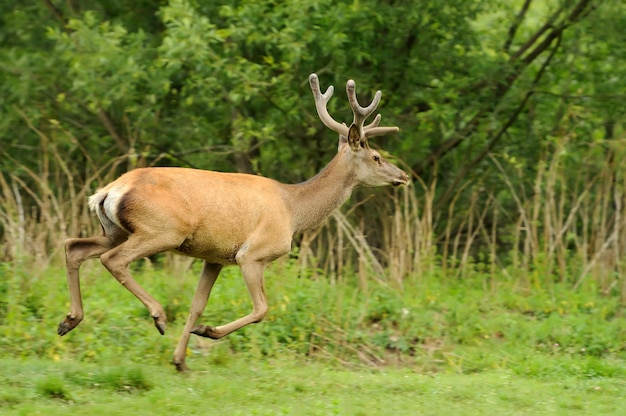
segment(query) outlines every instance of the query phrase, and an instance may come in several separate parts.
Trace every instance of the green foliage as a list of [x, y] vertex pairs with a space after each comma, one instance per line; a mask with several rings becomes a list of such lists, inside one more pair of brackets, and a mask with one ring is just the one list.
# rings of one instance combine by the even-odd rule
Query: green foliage
[[[153, 376], [153, 368], [167, 368], [186, 316], [200, 267], [196, 262], [191, 273], [174, 273], [162, 257], [132, 266], [139, 282], [164, 305], [169, 321], [165, 337], [158, 336], [145, 308], [95, 263], [81, 269], [86, 319], [79, 327], [61, 339], [54, 331], [70, 305], [59, 261], [64, 238], [98, 231], [83, 202], [93, 189], [125, 170], [139, 166], [174, 165], [258, 173], [288, 182], [302, 181], [317, 172], [333, 155], [336, 141], [317, 120], [305, 79], [317, 71], [324, 87], [334, 84], [337, 96], [328, 107], [340, 122], [351, 119], [342, 89], [347, 79], [355, 79], [364, 102], [378, 88], [384, 93], [380, 109], [386, 123], [401, 126], [402, 135], [379, 141], [413, 176], [415, 186], [403, 191], [379, 190], [371, 200], [331, 219], [325, 229], [303, 238], [292, 259], [270, 266], [266, 281], [271, 310], [263, 322], [242, 329], [217, 342], [193, 337], [188, 352], [191, 367], [221, 374], [220, 382], [190, 383], [198, 391], [211, 391], [216, 400], [227, 397], [235, 415], [244, 387], [248, 401], [266, 405], [247, 413], [300, 413], [307, 399], [313, 415], [335, 413], [402, 414], [421, 400], [443, 402], [436, 414], [477, 406], [477, 396], [488, 405], [481, 414], [543, 413], [544, 409], [570, 413], [609, 414], [616, 409], [626, 380], [623, 270], [625, 218], [624, 124], [623, 7], [618, 1], [533, 2], [471, 1], [457, 0], [385, 3], [372, 1], [208, 2], [173, 0], [166, 2], [42, 2], [9, 0], [0, 6], [0, 260], [0, 349], [13, 366], [0, 374], [0, 405], [33, 413], [24, 397], [87, 406], [99, 397], [125, 404], [124, 414], [154, 406], [162, 413], [192, 414], [187, 401], [207, 410], [181, 380]], [[224, 270], [200, 321], [214, 326], [248, 314], [251, 304], [237, 269]], [[314, 366], [289, 379], [258, 367], [287, 358]], [[411, 372], [368, 385], [369, 378], [398, 366]], [[41, 371], [51, 366], [75, 362], [78, 369]], [[36, 367], [28, 379], [19, 376], [20, 364]], [[318, 368], [320, 362], [340, 374], [336, 380]], [[333, 399], [338, 386], [349, 392], [348, 399]], [[370, 397], [393, 397], [375, 409]], [[274, 398], [277, 391], [298, 398], [296, 402]], [[445, 386], [437, 377], [464, 376]], [[355, 201], [370, 199], [370, 191], [357, 191]], [[477, 390], [481, 380], [491, 381], [490, 390]], [[589, 408], [587, 398], [598, 398], [598, 408]], [[411, 392], [407, 407], [396, 399]], [[360, 371], [346, 374], [332, 364]], [[433, 376], [415, 383], [415, 373]], [[525, 381], [511, 391], [510, 379]]]
[[70, 400], [71, 397], [66, 386], [65, 385], [63, 380], [55, 376], [50, 376], [40, 380], [37, 384], [37, 390], [40, 395], [46, 398], [64, 400]]
[[91, 373], [86, 376], [78, 372], [66, 374], [66, 377], [81, 385], [93, 388], [103, 388], [112, 390], [118, 392], [125, 392], [129, 393], [143, 391], [147, 391], [153, 388], [153, 384], [148, 378], [140, 367], [128, 366], [123, 367], [103, 368], [95, 373]]
[[[287, 260], [269, 268], [266, 281], [270, 312], [264, 321], [235, 332], [218, 342], [193, 336], [188, 351], [193, 367], [224, 366], [241, 357], [272, 358], [291, 355], [353, 366], [408, 365], [417, 366], [426, 372], [453, 371], [464, 373], [480, 372], [495, 368], [509, 368], [524, 374], [535, 371], [543, 376], [555, 370], [549, 360], [577, 362], [580, 369], [571, 371], [568, 376], [587, 377], [612, 370], [622, 375], [618, 360], [624, 359], [625, 319], [619, 298], [599, 295], [592, 284], [574, 292], [565, 285], [556, 285], [546, 290], [522, 291], [504, 282], [495, 287], [485, 287], [481, 276], [451, 283], [436, 272], [404, 288], [402, 292], [382, 287], [370, 287], [366, 293], [349, 280], [333, 284], [324, 279], [296, 278], [297, 265]], [[199, 270], [176, 277], [166, 272], [153, 270], [147, 266], [135, 272], [139, 282], [163, 304], [168, 312], [168, 328], [165, 337], [158, 336], [144, 307], [100, 267], [86, 267], [83, 273], [83, 292], [86, 315], [84, 322], [67, 336], [58, 338], [54, 330], [70, 303], [61, 270], [51, 269], [36, 275], [20, 273], [20, 269], [5, 267], [9, 287], [0, 299], [0, 304], [7, 305], [0, 327], [0, 348], [11, 357], [44, 357], [57, 361], [71, 359], [96, 363], [114, 363], [120, 366], [91, 378], [90, 382], [116, 389], [149, 389], [150, 385], [135, 367], [120, 367], [132, 362], [151, 363], [168, 366], [187, 314]], [[218, 326], [247, 314], [252, 307], [238, 269], [228, 267], [219, 279], [200, 323]], [[26, 284], [31, 278], [37, 286]]]
[[[233, 164], [200, 150], [226, 148], [229, 154], [246, 153], [253, 168], [281, 180], [302, 180], [312, 175], [318, 166], [304, 167], [295, 161], [330, 154], [333, 146], [321, 145], [325, 133], [312, 113], [305, 81], [310, 72], [322, 72], [323, 83], [341, 86], [350, 76], [370, 90], [381, 87], [385, 93], [384, 113], [405, 131], [401, 139], [388, 143], [391, 153], [400, 150], [407, 164], [416, 168], [426, 155], [439, 153], [453, 135], [460, 133], [478, 111], [494, 112], [484, 119], [496, 125], [514, 107], [538, 70], [533, 62], [505, 101], [493, 103], [494, 91], [519, 64], [512, 58], [554, 12], [553, 7], [533, 4], [514, 34], [509, 32], [521, 3], [456, 1], [391, 4], [369, 1], [362, 2], [298, 1], [276, 4], [269, 2], [202, 2], [175, 0], [160, 4], [103, 5], [98, 2], [82, 2], [79, 8], [59, 4], [54, 12], [35, 2], [8, 2], [2, 11], [3, 61], [5, 87], [2, 104], [10, 116], [2, 123], [23, 127], [17, 136], [2, 139], [22, 162], [19, 143], [36, 144], [36, 135], [29, 133], [14, 106], [22, 110], [44, 132], [52, 128], [48, 121], [55, 120], [97, 159], [126, 155], [131, 149], [148, 164], [157, 163], [167, 152], [173, 163], [225, 169]], [[549, 107], [542, 119], [526, 118], [511, 128], [518, 134], [534, 134], [525, 141], [507, 140], [500, 150], [532, 160], [538, 148], [530, 143], [539, 142], [554, 125], [554, 114], [563, 105], [569, 95], [593, 94], [592, 106], [582, 105], [591, 120], [602, 120], [607, 111], [616, 116], [620, 111], [603, 105], [604, 94], [619, 90], [620, 78], [612, 62], [619, 62], [621, 14], [615, 12], [616, 2], [609, 1], [569, 29], [574, 33], [564, 39], [555, 60], [530, 107]], [[457, 172], [466, 151], [474, 154], [485, 145], [491, 126], [475, 130], [475, 137], [459, 144], [459, 151], [439, 161]], [[77, 154], [79, 146], [60, 136], [70, 154]], [[332, 102], [333, 111], [345, 115], [346, 103]], [[525, 131], [528, 121], [540, 127], [535, 133]], [[576, 8], [572, 6], [556, 16], [561, 17]], [[290, 157], [295, 144], [299, 158]], [[502, 40], [513, 35], [506, 49]], [[35, 13], [38, 23], [25, 19]], [[275, 166], [277, 157], [287, 166]]]
[[[354, 78], [364, 101], [378, 88], [385, 93], [380, 109], [386, 123], [400, 126], [401, 135], [378, 142], [414, 176], [409, 199], [383, 191], [362, 207], [358, 203], [349, 222], [368, 224], [368, 243], [381, 266], [394, 266], [388, 249], [395, 247], [416, 261], [397, 274], [406, 279], [418, 268], [419, 247], [407, 242], [422, 230], [430, 230], [420, 243], [433, 247], [448, 265], [471, 258], [503, 262], [528, 274], [530, 267], [542, 267], [558, 280], [569, 276], [573, 286], [592, 275], [604, 289], [623, 290], [602, 275], [620, 275], [621, 266], [604, 254], [614, 249], [613, 259], [623, 256], [623, 232], [613, 239], [610, 218], [624, 219], [623, 166], [613, 162], [623, 157], [624, 87], [622, 32], [624, 17], [618, 0], [525, 2], [451, 0], [389, 3], [375, 1], [203, 2], [188, 0], [121, 2], [47, 2], [10, 0], [0, 5], [0, 157], [0, 240], [8, 247], [0, 253], [4, 261], [28, 255], [54, 260], [63, 238], [96, 231], [83, 206], [88, 193], [125, 170], [139, 166], [172, 165], [257, 173], [287, 182], [303, 181], [318, 171], [334, 155], [336, 139], [317, 119], [306, 81], [311, 72], [319, 73], [323, 88], [333, 83], [338, 95], [328, 105], [339, 121], [351, 120], [342, 90], [347, 79]], [[311, 245], [318, 251], [316, 268], [333, 269], [323, 232]], [[409, 214], [399, 220], [415, 224], [390, 245], [390, 233], [400, 222], [387, 214], [395, 210]], [[359, 191], [354, 200], [368, 199], [371, 192]], [[355, 256], [345, 266], [356, 267]]]

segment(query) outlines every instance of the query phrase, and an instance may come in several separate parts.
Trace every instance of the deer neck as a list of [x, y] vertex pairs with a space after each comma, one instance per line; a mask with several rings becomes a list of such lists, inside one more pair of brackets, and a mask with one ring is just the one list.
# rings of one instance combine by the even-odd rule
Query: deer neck
[[303, 183], [292, 185], [287, 185], [287, 201], [292, 213], [292, 226], [294, 234], [303, 231], [316, 227], [349, 198], [357, 183], [353, 170], [347, 162], [348, 155], [344, 152], [340, 152], [316, 175]]

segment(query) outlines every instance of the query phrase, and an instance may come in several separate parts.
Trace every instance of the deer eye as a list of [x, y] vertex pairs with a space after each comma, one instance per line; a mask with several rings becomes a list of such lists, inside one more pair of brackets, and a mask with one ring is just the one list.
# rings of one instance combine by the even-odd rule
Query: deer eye
[[376, 163], [380, 163], [381, 160], [379, 155], [373, 155], [372, 158]]

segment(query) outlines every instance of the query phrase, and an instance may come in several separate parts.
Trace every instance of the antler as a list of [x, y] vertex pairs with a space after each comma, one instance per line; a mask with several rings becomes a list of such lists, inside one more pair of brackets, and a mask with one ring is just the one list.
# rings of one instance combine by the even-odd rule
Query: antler
[[327, 104], [334, 92], [334, 88], [331, 84], [328, 88], [325, 93], [322, 94], [320, 89], [319, 82], [317, 75], [314, 72], [309, 78], [311, 89], [313, 93], [316, 107], [318, 115], [322, 122], [330, 129], [341, 135], [346, 136], [348, 135], [349, 129], [345, 124], [335, 121], [329, 114], [327, 108]]
[[[364, 126], [365, 121], [376, 109], [380, 101], [382, 95], [381, 91], [377, 91], [372, 102], [366, 107], [362, 107], [358, 102], [356, 95], [356, 89], [354, 80], [348, 80], [346, 87], [347, 94], [354, 116], [353, 123], [358, 128], [361, 138], [366, 139], [373, 136], [382, 135], [399, 131], [399, 127], [378, 127], [382, 116], [379, 113], [370, 124]], [[332, 85], [322, 94], [320, 89], [319, 82], [317, 75], [313, 73], [309, 78], [311, 89], [313, 93], [316, 107], [319, 116], [323, 124], [340, 135], [347, 136], [350, 128], [343, 123], [339, 123], [328, 114], [327, 104], [335, 91]]]
[[377, 91], [371, 103], [367, 107], [363, 107], [360, 105], [356, 96], [356, 89], [354, 80], [348, 80], [346, 87], [347, 95], [354, 115], [353, 124], [355, 124], [359, 130], [361, 137], [367, 138], [378, 135], [382, 135], [399, 131], [399, 127], [377, 127], [381, 119], [381, 115], [377, 114], [374, 120], [366, 126], [363, 125], [365, 121], [376, 109], [380, 101], [382, 94], [380, 90]]

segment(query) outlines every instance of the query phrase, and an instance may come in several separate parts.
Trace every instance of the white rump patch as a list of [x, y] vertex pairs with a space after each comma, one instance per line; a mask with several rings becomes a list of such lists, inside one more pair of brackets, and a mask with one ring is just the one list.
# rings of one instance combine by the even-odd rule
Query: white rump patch
[[107, 234], [114, 234], [119, 229], [126, 230], [121, 224], [117, 216], [119, 203], [121, 199], [127, 191], [125, 187], [115, 186], [110, 188], [106, 187], [99, 190], [89, 198], [88, 202], [89, 208], [95, 212]]

